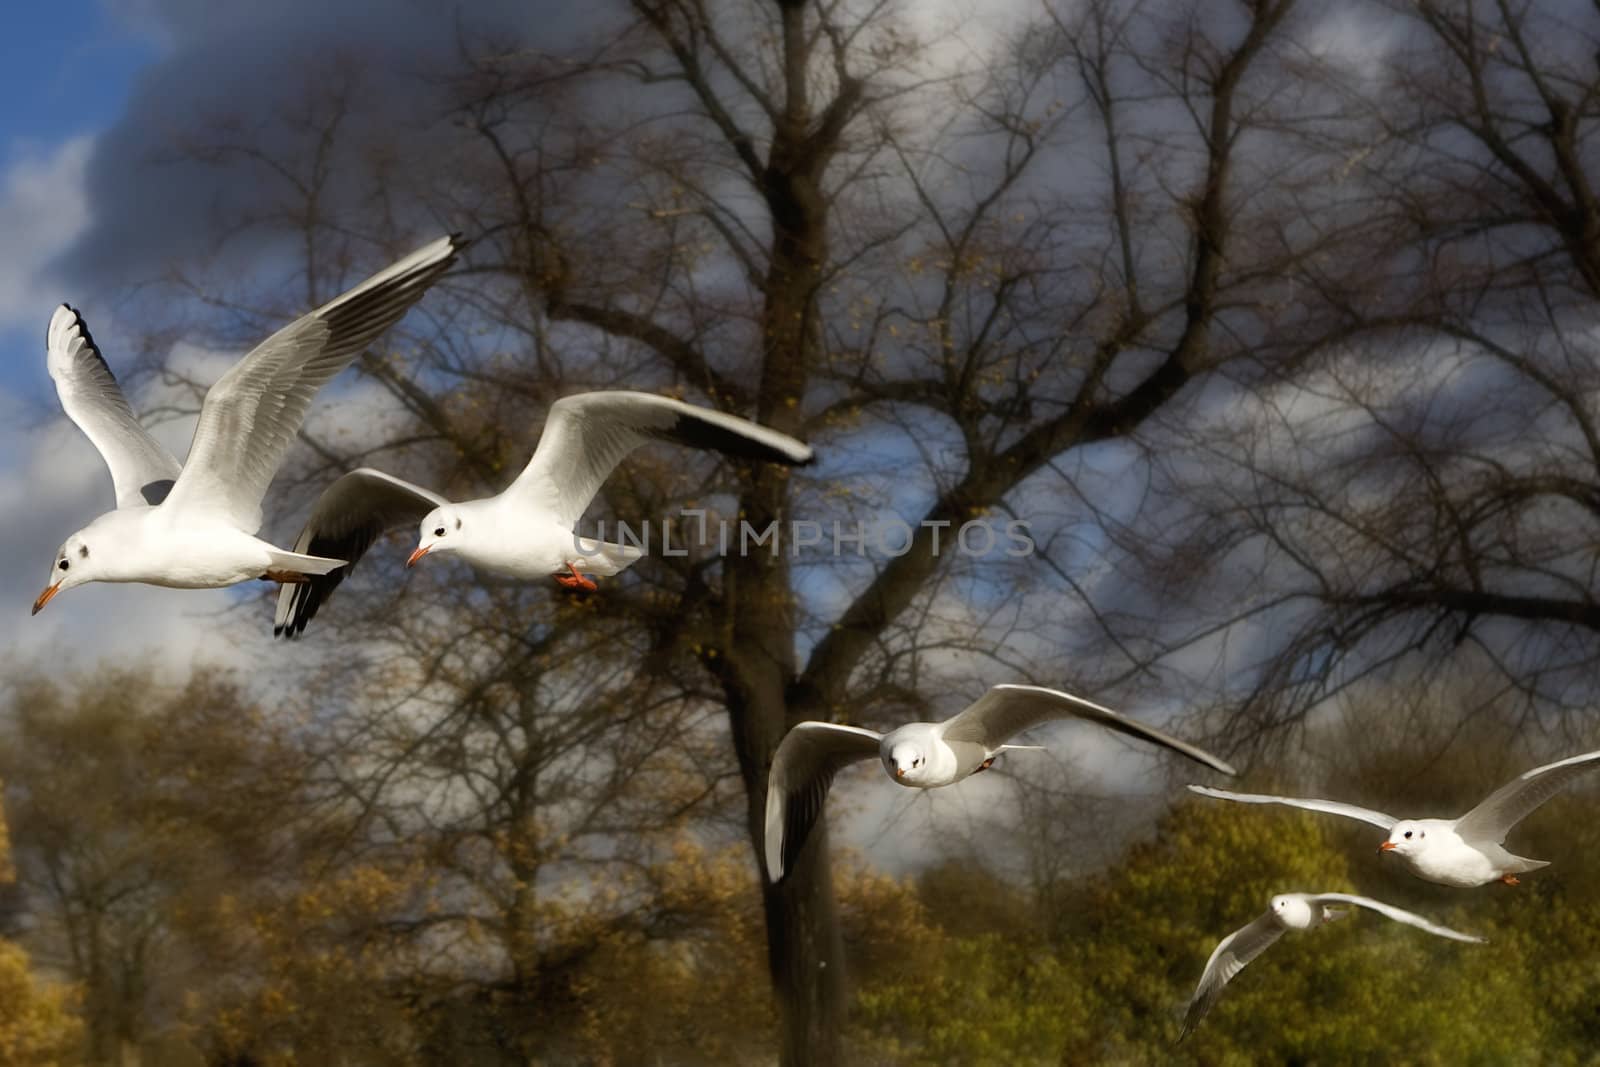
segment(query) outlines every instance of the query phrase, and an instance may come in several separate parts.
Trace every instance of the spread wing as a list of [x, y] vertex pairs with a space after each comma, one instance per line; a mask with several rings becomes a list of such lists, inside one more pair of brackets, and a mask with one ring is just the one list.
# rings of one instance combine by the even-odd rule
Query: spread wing
[[1471, 943], [1488, 943], [1486, 938], [1460, 932], [1432, 922], [1425, 918], [1400, 908], [1367, 897], [1340, 893], [1307, 895], [1308, 902], [1315, 904], [1349, 904], [1373, 910], [1392, 920], [1413, 926], [1440, 937]]
[[1283, 929], [1268, 912], [1224, 938], [1210, 956], [1188, 1007], [1179, 1041], [1188, 1036], [1219, 999], [1225, 987], [1242, 969], [1266, 950], [1282, 935]]
[[1511, 828], [1546, 802], [1575, 778], [1600, 767], [1600, 751], [1595, 751], [1531, 769], [1496, 791], [1456, 822], [1455, 830], [1464, 840], [1502, 842]]
[[379, 535], [399, 525], [414, 525], [447, 500], [432, 491], [374, 469], [361, 467], [338, 478], [319, 497], [293, 548], [296, 553], [347, 560], [347, 565], [321, 575], [308, 575], [305, 582], [281, 585], [274, 625], [274, 634], [292, 638], [302, 631]]
[[793, 465], [811, 462], [813, 450], [796, 439], [741, 418], [657, 395], [631, 391], [598, 391], [564, 398], [553, 404], [531, 462], [506, 491], [507, 496], [518, 496], [526, 506], [555, 515], [566, 528], [575, 525], [609, 474], [630, 451], [651, 440], [665, 440], [735, 456]]
[[118, 508], [161, 503], [179, 475], [182, 465], [140, 425], [78, 311], [64, 303], [54, 311], [47, 332], [47, 369], [56, 386], [62, 408], [99, 451], [111, 472]]
[[868, 729], [815, 721], [800, 722], [785, 735], [776, 752], [769, 772], [764, 835], [768, 879], [778, 882], [796, 860], [822, 810], [834, 775], [843, 767], [878, 756], [881, 734]]
[[1232, 766], [1208, 752], [1102, 706], [1064, 692], [1033, 686], [1004, 684], [993, 687], [980, 699], [942, 725], [940, 734], [947, 742], [962, 741], [980, 744], [991, 753], [1015, 735], [1043, 722], [1071, 718], [1083, 719], [1127, 735], [1163, 746], [1228, 775], [1237, 774]]
[[1244, 794], [1191, 784], [1187, 788], [1192, 792], [1204, 796], [1244, 803], [1259, 804], [1274, 804], [1339, 815], [1359, 820], [1386, 830], [1391, 829], [1398, 819], [1383, 813], [1340, 802], [1310, 798], [1292, 798], [1258, 794]]
[[183, 470], [169, 497], [170, 505], [218, 513], [248, 533], [260, 527], [262, 497], [302, 424], [313, 395], [399, 318], [452, 263], [462, 243], [453, 236], [439, 239], [273, 334], [232, 367], [208, 392]]

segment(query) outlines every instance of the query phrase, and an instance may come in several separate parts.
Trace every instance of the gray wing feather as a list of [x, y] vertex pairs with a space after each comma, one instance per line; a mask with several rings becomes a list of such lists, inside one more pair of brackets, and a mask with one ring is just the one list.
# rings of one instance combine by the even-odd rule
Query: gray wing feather
[[1188, 1007], [1179, 1041], [1187, 1036], [1216, 1003], [1228, 983], [1245, 967], [1279, 939], [1284, 931], [1269, 912], [1224, 938], [1216, 947], [1210, 957]]
[[1245, 794], [1196, 785], [1188, 785], [1190, 791], [1203, 796], [1243, 803], [1258, 804], [1273, 804], [1338, 815], [1359, 820], [1386, 830], [1391, 829], [1398, 819], [1383, 813], [1340, 802], [1311, 798], [1292, 798], [1258, 794]]
[[261, 525], [261, 499], [301, 426], [315, 393], [363, 352], [386, 329], [404, 314], [452, 263], [462, 243], [452, 235], [437, 240], [271, 335], [234, 366], [208, 391], [185, 466], [169, 498], [172, 505], [220, 513], [244, 531], [253, 532]]
[[77, 310], [63, 303], [53, 314], [47, 332], [47, 369], [56, 386], [62, 408], [100, 452], [112, 476], [118, 508], [161, 503], [182, 469], [178, 461], [141, 426]]
[[765, 819], [764, 846], [769, 880], [776, 882], [791, 868], [822, 811], [833, 777], [843, 767], [878, 756], [881, 733], [862, 728], [816, 721], [800, 722], [785, 735], [774, 756], [769, 772]]
[[535, 451], [528, 465], [505, 493], [521, 497], [528, 506], [554, 514], [565, 527], [574, 526], [611, 472], [628, 453], [651, 440], [665, 440], [735, 456], [794, 465], [808, 463], [814, 457], [810, 447], [791, 437], [741, 418], [658, 395], [631, 391], [597, 391], [563, 398], [552, 405]]
[[1070, 718], [1084, 719], [1126, 735], [1163, 746], [1228, 775], [1237, 774], [1232, 766], [1212, 754], [1110, 709], [1064, 692], [1035, 686], [1003, 684], [995, 686], [976, 702], [943, 724], [940, 735], [948, 742], [962, 741], [981, 744], [991, 753], [1015, 735], [1044, 722]]
[[1575, 778], [1600, 767], [1600, 751], [1594, 751], [1531, 769], [1496, 791], [1456, 822], [1455, 830], [1464, 840], [1502, 842], [1511, 828], [1546, 802]]
[[359, 468], [338, 478], [319, 497], [293, 548], [296, 553], [347, 560], [347, 565], [321, 575], [310, 575], [306, 581], [281, 585], [274, 625], [274, 634], [292, 638], [301, 632], [376, 539], [395, 526], [417, 523], [435, 508], [448, 502], [436, 493], [372, 468]]
[[1367, 897], [1340, 893], [1307, 895], [1310, 903], [1317, 904], [1342, 903], [1362, 907], [1379, 913], [1392, 920], [1413, 926], [1440, 937], [1471, 943], [1488, 943], [1486, 938], [1460, 932], [1432, 922], [1425, 918], [1400, 908]]

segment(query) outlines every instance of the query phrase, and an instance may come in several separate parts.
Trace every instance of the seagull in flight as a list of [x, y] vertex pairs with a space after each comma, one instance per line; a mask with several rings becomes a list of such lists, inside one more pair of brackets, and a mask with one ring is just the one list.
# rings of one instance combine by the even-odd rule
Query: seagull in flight
[[55, 311], [47, 332], [47, 366], [64, 410], [98, 449], [112, 474], [117, 506], [65, 540], [53, 560], [49, 582], [33, 604], [35, 615], [64, 590], [92, 581], [137, 582], [179, 588], [214, 588], [259, 578], [295, 584], [343, 565], [343, 560], [284, 551], [254, 536], [262, 521], [262, 498], [300, 427], [316, 391], [355, 359], [429, 288], [454, 260], [463, 243], [451, 235], [436, 240], [271, 335], [223, 375], [206, 395], [185, 463], [181, 464], [140, 425], [78, 311], [64, 304]]
[[765, 853], [769, 879], [777, 883], [792, 868], [821, 812], [834, 776], [844, 766], [878, 757], [892, 780], [903, 786], [925, 789], [951, 785], [990, 767], [1001, 752], [1032, 747], [1006, 744], [1011, 737], [1047, 721], [1077, 718], [1163, 746], [1230, 776], [1237, 773], [1231, 765], [1203, 750], [1107, 708], [1067, 693], [1032, 685], [1001, 684], [949, 720], [909, 723], [885, 734], [865, 728], [817, 721], [798, 722], [780, 742], [769, 771], [765, 819]]
[[1502, 844], [1511, 829], [1578, 776], [1600, 767], [1600, 751], [1594, 751], [1531, 769], [1499, 789], [1466, 814], [1456, 819], [1400, 819], [1383, 813], [1336, 801], [1236, 793], [1192, 784], [1188, 788], [1199, 795], [1243, 803], [1283, 805], [1354, 818], [1386, 830], [1390, 835], [1379, 847], [1380, 852], [1396, 855], [1419, 878], [1444, 885], [1468, 889], [1498, 880], [1509, 885], [1520, 884], [1516, 875], [1548, 866], [1550, 862], [1514, 856]]
[[1185, 1039], [1217, 1001], [1228, 983], [1247, 965], [1259, 956], [1288, 930], [1307, 930], [1351, 914], [1347, 909], [1332, 906], [1342, 904], [1374, 910], [1390, 919], [1416, 927], [1443, 938], [1472, 943], [1486, 943], [1487, 939], [1456, 931], [1394, 906], [1366, 897], [1340, 893], [1303, 894], [1288, 893], [1273, 896], [1267, 912], [1224, 938], [1212, 952], [1188, 1008], [1179, 1040]]
[[582, 393], [555, 401], [529, 464], [503, 493], [453, 504], [440, 494], [372, 468], [357, 468], [338, 479], [321, 494], [295, 544], [295, 552], [337, 556], [350, 564], [318, 574], [305, 583], [280, 590], [273, 632], [290, 638], [301, 632], [377, 537], [392, 527], [419, 523], [419, 543], [406, 562], [408, 568], [426, 557], [454, 553], [475, 567], [517, 579], [534, 580], [552, 576], [566, 588], [598, 588], [579, 568], [604, 576], [616, 575], [643, 555], [638, 547], [577, 536], [574, 527], [617, 464], [634, 449], [656, 439], [759, 461], [801, 466], [813, 460], [813, 449], [794, 438], [742, 418], [649, 393], [619, 390]]

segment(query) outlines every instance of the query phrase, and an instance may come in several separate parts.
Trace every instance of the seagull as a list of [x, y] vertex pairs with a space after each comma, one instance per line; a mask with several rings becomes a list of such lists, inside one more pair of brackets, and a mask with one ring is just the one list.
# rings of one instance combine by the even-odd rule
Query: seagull
[[1519, 885], [1516, 875], [1548, 866], [1550, 862], [1514, 856], [1502, 846], [1508, 832], [1573, 779], [1600, 766], [1600, 751], [1594, 751], [1531, 769], [1499, 789], [1461, 818], [1401, 820], [1383, 813], [1335, 801], [1236, 793], [1190, 784], [1189, 790], [1204, 796], [1246, 803], [1278, 804], [1355, 818], [1389, 831], [1389, 837], [1379, 847], [1380, 852], [1396, 854], [1417, 877], [1440, 884], [1468, 889], [1498, 880], [1510, 885]]
[[256, 578], [294, 584], [343, 565], [342, 560], [284, 551], [254, 537], [262, 522], [262, 498], [303, 421], [313, 395], [399, 318], [452, 263], [463, 242], [449, 235], [436, 240], [268, 337], [236, 364], [207, 392], [186, 460], [182, 465], [140, 425], [78, 311], [65, 304], [55, 310], [47, 332], [47, 366], [64, 410], [102, 454], [112, 476], [117, 506], [65, 540], [52, 563], [50, 582], [32, 605], [35, 615], [64, 590], [92, 581], [137, 582], [179, 588], [217, 588]]
[[1350, 914], [1349, 910], [1330, 906], [1342, 904], [1368, 908], [1396, 921], [1417, 927], [1437, 936], [1470, 943], [1488, 943], [1485, 938], [1456, 931], [1394, 906], [1366, 897], [1341, 893], [1304, 894], [1289, 893], [1274, 896], [1264, 914], [1223, 939], [1212, 952], [1188, 1008], [1179, 1040], [1185, 1039], [1220, 997], [1225, 987], [1242, 969], [1265, 951], [1288, 929], [1307, 930]]
[[579, 568], [612, 577], [642, 556], [641, 548], [577, 536], [574, 527], [608, 476], [627, 454], [651, 440], [663, 440], [756, 460], [801, 466], [813, 460], [813, 449], [798, 440], [744, 419], [650, 393], [617, 390], [588, 392], [559, 399], [551, 406], [540, 440], [526, 468], [501, 494], [452, 504], [440, 494], [372, 468], [357, 468], [338, 479], [321, 494], [296, 542], [295, 551], [338, 556], [349, 563], [280, 593], [273, 632], [290, 638], [301, 632], [371, 544], [390, 527], [420, 522], [419, 543], [406, 562], [408, 568], [427, 556], [455, 553], [477, 568], [527, 581], [552, 576], [567, 588], [598, 588]]
[[1005, 744], [1008, 739], [1043, 722], [1072, 718], [1085, 719], [1121, 733], [1159, 744], [1231, 776], [1237, 773], [1232, 766], [1205, 751], [1102, 706], [1064, 692], [1030, 685], [1000, 684], [955, 716], [940, 723], [914, 722], [884, 734], [865, 728], [809, 720], [792, 727], [779, 745], [769, 771], [764, 834], [767, 870], [770, 880], [776, 884], [793, 865], [822, 810], [832, 779], [842, 767], [877, 756], [894, 781], [906, 787], [926, 789], [950, 785], [990, 767], [1001, 752], [1036, 747]]

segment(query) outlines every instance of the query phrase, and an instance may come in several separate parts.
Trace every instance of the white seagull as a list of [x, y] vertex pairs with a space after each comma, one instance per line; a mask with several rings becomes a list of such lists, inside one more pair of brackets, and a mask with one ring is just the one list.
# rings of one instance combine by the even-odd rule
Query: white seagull
[[913, 722], [885, 734], [863, 728], [817, 721], [801, 721], [782, 738], [769, 769], [764, 838], [768, 876], [775, 883], [793, 866], [823, 808], [834, 775], [845, 766], [878, 757], [893, 780], [903, 786], [926, 789], [950, 785], [991, 766], [1001, 751], [1033, 747], [1006, 744], [1009, 738], [1046, 721], [1079, 718], [1165, 747], [1231, 776], [1237, 773], [1232, 766], [1203, 750], [1097, 704], [1061, 691], [1027, 685], [1004, 684], [995, 686], [963, 711], [941, 723]]
[[1345, 816], [1366, 822], [1390, 832], [1378, 850], [1399, 856], [1415, 875], [1431, 882], [1465, 889], [1498, 880], [1510, 885], [1520, 884], [1515, 875], [1548, 866], [1549, 862], [1515, 856], [1502, 846], [1508, 831], [1576, 777], [1600, 767], [1600, 750], [1531, 769], [1508, 783], [1460, 818], [1404, 820], [1376, 811], [1334, 801], [1236, 793], [1195, 785], [1187, 787], [1199, 795], [1245, 803], [1278, 804]]
[[1440, 937], [1472, 943], [1486, 943], [1487, 939], [1441, 926], [1415, 914], [1370, 898], [1342, 893], [1303, 894], [1291, 893], [1273, 896], [1267, 912], [1222, 940], [1211, 954], [1188, 1008], [1179, 1040], [1183, 1040], [1217, 1001], [1226, 986], [1242, 969], [1266, 950], [1288, 929], [1306, 930], [1348, 915], [1348, 910], [1329, 905], [1347, 904], [1373, 910], [1393, 920], [1414, 926]]
[[426, 556], [455, 553], [475, 567], [519, 579], [551, 577], [567, 587], [597, 588], [578, 568], [606, 577], [620, 572], [643, 555], [638, 547], [577, 536], [573, 529], [609, 474], [628, 453], [651, 440], [663, 440], [757, 460], [794, 465], [812, 461], [813, 449], [794, 438], [738, 417], [661, 396], [636, 391], [599, 391], [568, 396], [553, 403], [531, 461], [511, 485], [498, 495], [455, 503], [430, 490], [368, 467], [350, 471], [321, 494], [296, 542], [296, 551], [337, 556], [350, 564], [280, 591], [274, 633], [290, 637], [300, 633], [375, 539], [392, 526], [420, 522], [419, 543], [406, 562], [408, 568]]
[[343, 561], [284, 551], [253, 536], [262, 522], [261, 500], [303, 421], [313, 395], [400, 317], [452, 263], [461, 244], [454, 236], [440, 238], [273, 334], [232, 367], [206, 394], [185, 464], [180, 465], [138, 422], [77, 310], [64, 304], [54, 312], [47, 334], [47, 365], [64, 410], [99, 450], [112, 475], [118, 506], [67, 539], [53, 560], [50, 582], [32, 605], [35, 614], [62, 591], [90, 581], [137, 582], [180, 588], [222, 587], [258, 577], [292, 584], [342, 565]]

